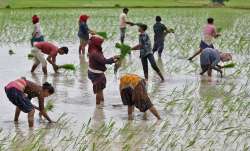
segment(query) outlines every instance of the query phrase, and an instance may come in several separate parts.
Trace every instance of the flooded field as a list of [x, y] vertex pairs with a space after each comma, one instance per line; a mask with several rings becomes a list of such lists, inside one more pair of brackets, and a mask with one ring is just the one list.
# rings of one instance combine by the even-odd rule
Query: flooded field
[[[152, 101], [160, 112], [163, 120], [157, 121], [150, 113], [146, 120], [140, 111], [135, 112], [135, 121], [127, 121], [127, 108], [122, 105], [119, 93], [119, 76], [125, 73], [134, 73], [144, 76], [139, 57], [139, 52], [134, 52], [131, 57], [126, 59], [126, 64], [117, 75], [113, 75], [113, 66], [108, 66], [107, 76], [107, 87], [104, 92], [105, 98], [105, 104], [103, 108], [95, 108], [95, 97], [92, 91], [92, 85], [87, 76], [88, 57], [78, 57], [78, 39], [77, 34], [78, 26], [77, 22], [79, 14], [86, 13], [90, 15], [89, 27], [94, 30], [108, 32], [109, 39], [104, 42], [103, 48], [106, 56], [112, 56], [120, 52], [114, 46], [119, 40], [118, 17], [120, 9], [21, 9], [19, 10], [0, 10], [0, 94], [1, 98], [0, 105], [0, 150], [87, 150], [139, 151], [144, 150], [152, 151], [159, 150], [216, 150], [239, 150], [250, 151], [250, 87], [249, 83], [250, 63], [250, 11], [231, 9], [132, 9], [129, 13], [129, 20], [136, 22], [145, 22], [149, 27], [148, 32], [153, 43], [153, 33], [152, 29], [155, 15], [161, 15], [165, 24], [170, 27], [175, 29], [175, 34], [170, 34], [166, 37], [164, 53], [162, 59], [156, 58], [157, 62], [164, 74], [166, 80], [162, 84], [150, 66], [148, 90]], [[14, 124], [13, 120], [15, 107], [8, 101], [3, 88], [8, 82], [22, 76], [41, 84], [46, 81], [50, 82], [56, 87], [56, 93], [48, 99], [55, 101], [55, 110], [49, 114], [56, 124], [51, 125], [39, 120], [37, 111], [35, 117], [35, 128], [31, 131], [28, 127], [26, 114], [21, 114], [19, 124]], [[215, 72], [211, 81], [205, 76], [200, 78], [199, 56], [192, 63], [186, 60], [198, 48], [201, 36], [201, 28], [209, 16], [215, 17], [215, 24], [222, 29], [222, 36], [216, 40], [215, 46], [223, 51], [233, 53], [233, 59], [237, 64], [236, 68], [223, 70], [225, 75], [222, 79]], [[31, 18], [33, 14], [41, 15], [41, 24], [46, 40], [56, 43], [61, 46], [68, 46], [70, 50], [69, 55], [57, 57], [57, 64], [73, 63], [77, 65], [77, 72], [61, 72], [55, 75], [50, 65], [48, 77], [43, 75], [40, 69], [34, 74], [30, 74], [30, 70], [33, 62], [26, 57], [31, 50], [30, 41], [32, 29]], [[130, 45], [137, 45], [138, 35], [136, 26], [128, 28], [126, 43]], [[8, 54], [10, 49], [14, 51], [13, 55]], [[33, 99], [34, 104], [38, 102]]]

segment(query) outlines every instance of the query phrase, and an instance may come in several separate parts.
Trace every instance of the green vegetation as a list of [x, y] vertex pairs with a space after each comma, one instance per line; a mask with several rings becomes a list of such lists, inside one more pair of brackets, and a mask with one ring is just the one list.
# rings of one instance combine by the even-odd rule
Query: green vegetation
[[237, 65], [236, 64], [232, 62], [232, 63], [227, 64], [222, 67], [224, 68], [233, 68]]
[[73, 64], [63, 64], [65, 65], [60, 65], [59, 68], [62, 69], [69, 70], [76, 71], [76, 66]]
[[130, 52], [131, 54], [131, 47], [129, 45], [117, 43], [115, 45], [116, 49], [117, 47], [120, 51], [120, 58], [122, 58], [122, 59], [126, 57]]
[[120, 57], [118, 61], [118, 62], [115, 63], [114, 69], [114, 73], [117, 73], [118, 70], [121, 66], [123, 61], [127, 55], [131, 53], [131, 47], [129, 45], [117, 43], [115, 45], [116, 49], [117, 47], [120, 51]]
[[9, 55], [12, 55], [16, 53], [12, 50], [9, 50]]
[[[155, 124], [151, 115], [148, 121], [141, 120], [141, 114], [137, 113], [133, 122], [126, 120], [127, 111], [125, 107], [118, 108], [119, 114], [112, 115], [112, 108], [108, 105], [104, 107], [104, 112], [107, 113], [105, 118], [94, 119], [81, 123], [85, 110], [78, 117], [71, 113], [72, 117], [61, 116], [55, 125], [45, 127], [41, 124], [39, 129], [26, 137], [14, 130], [11, 137], [0, 132], [0, 150], [88, 150], [110, 150], [114, 148], [118, 150], [234, 150], [250, 150], [249, 125], [250, 110], [249, 81], [250, 74], [249, 61], [250, 45], [249, 41], [250, 25], [249, 11], [223, 8], [219, 9], [133, 9], [130, 17], [131, 21], [143, 22], [149, 26], [148, 33], [153, 42], [153, 32], [152, 27], [155, 22], [155, 15], [160, 14], [166, 26], [175, 28], [175, 33], [166, 35], [165, 47], [162, 61], [156, 57], [157, 64], [162, 64], [162, 68], [170, 79], [165, 83], [159, 83], [155, 80], [150, 81], [147, 88], [151, 99], [162, 115], [163, 120]], [[0, 29], [1, 33], [0, 43], [4, 45], [16, 45], [29, 42], [32, 30], [31, 16], [35, 13], [41, 16], [41, 24], [46, 39], [64, 44], [68, 43], [77, 46], [78, 42], [76, 34], [78, 28], [77, 17], [82, 13], [82, 9], [35, 9], [2, 9], [0, 13]], [[216, 73], [212, 73], [215, 83], [209, 83], [198, 76], [200, 69], [198, 58], [191, 63], [186, 60], [199, 47], [201, 28], [206, 22], [206, 17], [214, 16], [216, 26], [222, 28], [221, 35], [215, 42], [216, 46], [222, 50], [233, 54], [237, 61], [237, 67], [225, 71], [225, 78], [217, 80]], [[121, 10], [115, 9], [84, 9], [84, 12], [92, 16], [89, 22], [89, 26], [97, 31], [105, 31], [109, 32], [109, 38], [104, 42], [103, 49], [105, 55], [110, 56], [117, 54], [117, 50], [114, 46], [115, 42], [119, 41], [119, 35], [118, 16]], [[121, 73], [142, 73], [138, 51], [132, 54], [133, 60], [122, 67]], [[138, 43], [138, 28], [128, 26], [126, 44], [131, 45]], [[69, 103], [75, 103], [76, 99], [68, 94]], [[109, 121], [110, 114], [120, 123]], [[150, 77], [157, 78], [152, 70], [150, 70]], [[107, 75], [111, 77], [109, 73], [112, 69], [108, 68]], [[72, 89], [68, 89], [64, 92], [72, 92]], [[57, 96], [64, 99], [62, 93]], [[83, 75], [76, 75], [76, 79]], [[8, 53], [8, 49], [3, 52]], [[27, 130], [21, 126], [22, 130]]]
[[108, 38], [107, 32], [97, 32], [95, 33], [105, 39], [109, 39]]
[[53, 100], [48, 100], [46, 104], [45, 109], [46, 112], [53, 111], [55, 107]]
[[30, 53], [27, 55], [28, 59], [33, 59], [34, 57], [34, 55]]
[[[27, 8], [32, 7], [36, 8], [45, 7], [47, 8], [52, 7], [122, 7], [126, 6], [131, 7], [203, 7], [209, 5], [211, 2], [211, 0], [155, 0], [157, 1], [151, 0], [142, 0], [144, 1], [136, 0], [138, 1], [130, 0], [1, 0], [0, 3], [0, 7], [4, 8], [8, 6], [12, 8]], [[227, 5], [225, 6], [234, 7], [250, 7], [250, 0], [229, 0], [231, 1], [224, 3]]]

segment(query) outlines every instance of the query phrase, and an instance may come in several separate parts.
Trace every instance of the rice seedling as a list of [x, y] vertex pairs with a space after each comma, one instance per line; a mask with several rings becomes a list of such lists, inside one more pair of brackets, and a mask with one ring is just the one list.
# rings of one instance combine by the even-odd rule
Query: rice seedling
[[127, 55], [131, 53], [131, 47], [125, 44], [116, 43], [115, 46], [117, 48], [120, 50], [120, 57], [118, 61], [118, 62], [115, 63], [114, 69], [114, 73], [117, 73], [118, 70], [121, 66], [124, 59]]
[[97, 32], [95, 33], [105, 39], [109, 39], [108, 38], [107, 32]]
[[127, 55], [131, 53], [131, 47], [129, 45], [117, 43], [115, 45], [116, 48], [120, 49], [120, 58], [122, 59], [126, 57]]
[[33, 59], [34, 57], [34, 55], [30, 53], [27, 55], [28, 59]]
[[9, 55], [12, 55], [16, 53], [12, 50], [9, 50]]
[[[250, 105], [249, 82], [246, 82], [250, 75], [250, 70], [248, 58], [250, 43], [246, 41], [250, 20], [248, 11], [221, 9], [152, 9], [134, 9], [130, 20], [143, 20], [150, 27], [147, 31], [153, 43], [153, 34], [152, 26], [155, 22], [152, 15], [161, 12], [163, 18], [170, 18], [167, 23], [169, 27], [174, 27], [174, 34], [169, 34], [166, 38], [162, 61], [162, 65], [168, 78], [167, 84], [154, 82], [148, 89], [151, 99], [164, 119], [159, 126], [149, 126], [153, 119], [150, 115], [148, 121], [135, 120], [129, 124], [123, 125], [123, 117], [119, 114], [114, 119], [118, 121], [106, 122], [114, 117], [108, 107], [104, 109], [107, 114], [104, 121], [99, 126], [94, 126], [93, 121], [81, 122], [82, 116], [73, 118], [63, 115], [59, 117], [55, 125], [46, 127], [47, 132], [41, 132], [36, 138], [32, 135], [29, 140], [20, 139], [13, 131], [13, 137], [4, 140], [0, 138], [0, 150], [14, 150], [8, 144], [12, 141], [12, 145], [21, 150], [34, 148], [34, 150], [110, 150], [114, 148], [118, 150], [228, 150], [249, 150], [249, 130], [248, 126], [250, 114], [249, 105]], [[47, 9], [13, 10], [1, 10], [0, 17], [0, 43], [4, 45], [17, 45], [29, 41], [31, 30], [30, 17], [34, 12], [42, 16], [41, 24], [46, 40], [64, 44], [75, 45], [77, 41], [76, 32], [78, 28], [77, 24], [72, 25], [75, 21], [75, 14], [81, 13], [81, 9], [69, 9], [66, 14], [64, 9], [53, 10]], [[214, 16], [216, 23], [223, 28], [222, 36], [214, 41], [220, 50], [230, 50], [236, 57], [237, 63], [227, 71], [225, 78], [214, 83], [200, 83], [199, 67], [199, 58], [190, 63], [185, 59], [199, 48], [201, 27], [208, 16]], [[118, 23], [113, 17], [118, 17], [117, 10], [111, 9], [100, 10], [86, 9], [86, 13], [94, 14], [89, 23], [90, 28], [97, 29], [97, 31], [108, 31], [108, 33], [101, 32], [97, 35], [109, 38], [104, 45], [104, 53], [110, 56], [119, 50], [122, 60], [118, 66], [124, 67], [120, 71], [124, 73], [131, 72], [143, 75], [137, 51], [133, 53], [130, 62], [125, 59], [130, 51], [128, 47], [122, 51], [115, 48], [113, 43], [119, 41]], [[127, 46], [135, 43], [138, 39], [138, 32], [132, 27], [127, 30], [126, 42]], [[67, 89], [68, 96], [77, 93], [74, 86], [66, 88], [60, 83], [57, 89]], [[149, 76], [154, 81], [155, 75], [153, 70], [149, 70]], [[113, 70], [108, 68], [107, 78]], [[108, 89], [105, 95], [109, 95], [112, 90]], [[86, 74], [81, 74], [80, 82], [82, 77], [86, 78]], [[65, 100], [60, 94], [58, 100]], [[56, 108], [59, 112], [64, 109]], [[71, 67], [69, 71], [76, 70]], [[75, 103], [72, 98], [71, 104]], [[215, 74], [213, 79], [217, 80]], [[79, 78], [78, 73], [75, 78]], [[54, 84], [58, 84], [56, 79]], [[109, 96], [112, 100], [114, 96]], [[29, 138], [25, 136], [20, 138]], [[217, 31], [221, 32], [218, 27]]]
[[236, 64], [232, 62], [232, 63], [227, 64], [222, 67], [224, 68], [234, 68]]
[[72, 70], [70, 71], [76, 71], [76, 66], [73, 64], [63, 64], [65, 65], [61, 65], [60, 64], [59, 69], [70, 70], [68, 71]]
[[48, 100], [45, 107], [45, 111], [48, 112], [53, 112], [54, 108], [55, 108], [54, 101], [52, 100]]

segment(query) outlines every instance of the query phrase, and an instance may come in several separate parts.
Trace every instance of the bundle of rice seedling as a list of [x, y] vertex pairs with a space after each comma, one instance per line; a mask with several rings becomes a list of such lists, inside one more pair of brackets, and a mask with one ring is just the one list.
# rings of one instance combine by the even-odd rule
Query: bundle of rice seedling
[[131, 53], [131, 47], [128, 45], [124, 44], [116, 43], [115, 47], [119, 49], [120, 49], [120, 57], [121, 59], [126, 57], [127, 55]]
[[45, 108], [46, 113], [47, 112], [51, 111], [52, 112], [55, 107], [54, 102], [51, 100], [49, 100], [46, 105]]
[[224, 68], [234, 68], [236, 64], [232, 62], [232, 63], [227, 64], [222, 67]]
[[222, 28], [217, 28], [217, 32], [220, 33], [222, 30]]
[[169, 30], [168, 28], [168, 33], [175, 33], [174, 29], [170, 28]]
[[96, 32], [96, 34], [104, 38], [104, 39], [108, 39], [107, 33], [105, 32]]
[[125, 44], [116, 43], [115, 47], [119, 49], [120, 49], [120, 56], [119, 60], [115, 63], [114, 69], [114, 73], [118, 73], [117, 72], [121, 65], [123, 60], [127, 55], [131, 53], [131, 47]]
[[9, 50], [9, 55], [12, 55], [16, 53], [12, 50]]
[[60, 65], [59, 67], [60, 69], [71, 70], [75, 71], [76, 70], [76, 66], [73, 64], [63, 64], [65, 65]]
[[34, 57], [34, 55], [30, 53], [27, 55], [29, 59], [35, 58]]

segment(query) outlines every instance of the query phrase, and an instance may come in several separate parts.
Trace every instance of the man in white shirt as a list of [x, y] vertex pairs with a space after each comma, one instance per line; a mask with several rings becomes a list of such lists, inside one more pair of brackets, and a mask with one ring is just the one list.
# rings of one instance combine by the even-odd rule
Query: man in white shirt
[[120, 30], [120, 37], [121, 43], [124, 43], [126, 29], [126, 25], [128, 24], [131, 25], [135, 25], [132, 23], [127, 21], [127, 15], [129, 11], [129, 9], [128, 8], [124, 8], [123, 11], [124, 12], [120, 15], [119, 20], [120, 24], [119, 22]]

